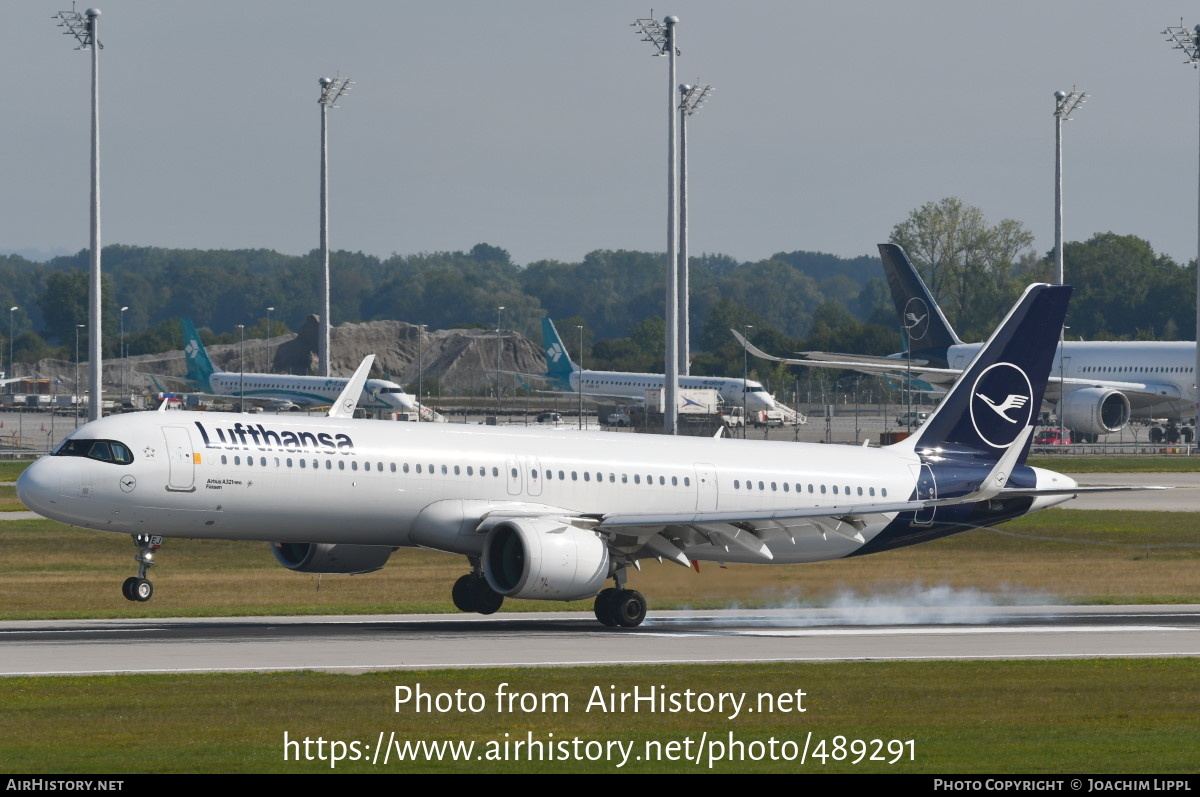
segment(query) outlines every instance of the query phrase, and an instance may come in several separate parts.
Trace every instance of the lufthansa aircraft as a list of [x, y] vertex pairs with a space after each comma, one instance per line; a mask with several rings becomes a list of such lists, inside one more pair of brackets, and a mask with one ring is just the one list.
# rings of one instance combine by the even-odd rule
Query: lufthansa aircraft
[[[1078, 441], [1095, 440], [1097, 435], [1120, 431], [1132, 418], [1191, 417], [1197, 396], [1195, 369], [1196, 344], [1189, 341], [1064, 341], [1054, 355], [1045, 400], [1054, 406], [1065, 427], [1073, 431]], [[756, 348], [735, 330], [730, 330], [753, 354], [775, 362], [889, 374], [905, 379], [917, 389], [944, 388], [955, 380], [984, 344], [960, 341], [902, 248], [893, 244], [878, 245], [897, 312], [905, 332], [909, 353], [885, 357], [809, 352], [796, 359], [771, 356]]]
[[643, 595], [626, 587], [626, 569], [650, 558], [686, 566], [697, 560], [749, 563], [802, 563], [877, 553], [1012, 519], [1086, 491], [1067, 476], [1023, 465], [1071, 288], [1031, 285], [921, 430], [903, 442], [884, 448], [458, 425], [389, 424], [351, 418], [371, 357], [364, 361], [326, 417], [271, 417], [167, 411], [112, 416], [84, 425], [21, 475], [16, 489], [23, 504], [47, 518], [89, 529], [132, 535], [139, 549], [140, 573], [124, 582], [129, 600], [149, 600], [153, 590], [145, 575], [163, 536], [270, 541], [280, 564], [307, 573], [363, 573], [380, 569], [397, 547], [423, 547], [465, 556], [472, 570], [453, 585], [454, 604], [463, 611], [495, 612], [505, 598], [567, 601], [594, 599], [595, 615], [604, 625], [637, 626], [647, 613]]
[[[663, 388], [664, 374], [584, 370], [572, 361], [551, 320], [543, 317], [542, 326], [547, 373], [538, 377], [547, 379], [554, 387], [570, 392], [582, 391], [587, 396], [615, 398], [635, 402], [645, 402], [646, 390]], [[679, 386], [686, 389], [715, 389], [727, 405], [741, 407], [744, 399], [746, 413], [785, 409], [758, 381], [719, 377], [680, 375]]]
[[[196, 386], [207, 395], [234, 399], [243, 398], [248, 403], [264, 405], [272, 409], [295, 409], [328, 406], [336, 400], [349, 380], [344, 378], [232, 372], [222, 371], [214, 366], [190, 319], [181, 319], [184, 335], [184, 351], [188, 368], [187, 381]], [[387, 380], [368, 379], [362, 389], [358, 406], [364, 409], [400, 412], [416, 412], [418, 403], [399, 385]]]

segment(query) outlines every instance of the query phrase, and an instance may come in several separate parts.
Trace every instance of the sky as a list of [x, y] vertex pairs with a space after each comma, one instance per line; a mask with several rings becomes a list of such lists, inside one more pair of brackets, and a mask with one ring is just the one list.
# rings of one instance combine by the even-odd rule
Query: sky
[[[520, 265], [543, 259], [577, 261], [594, 249], [666, 250], [668, 64], [629, 25], [652, 8], [631, 2], [349, 0], [338, 4], [305, 0], [103, 0], [100, 21], [102, 243], [210, 249], [266, 248], [297, 255], [319, 246], [319, 77], [339, 74], [355, 84], [329, 116], [331, 247], [380, 255], [468, 249], [480, 241], [505, 248]], [[814, 250], [850, 257], [871, 253], [915, 207], [953, 195], [982, 209], [991, 224], [1012, 217], [1030, 229], [1041, 254], [1053, 247], [1054, 90], [1077, 87], [1091, 96], [1065, 127], [1065, 238], [1083, 241], [1098, 231], [1137, 235], [1182, 263], [1196, 256], [1199, 75], [1161, 35], [1188, 7], [1105, 0], [974, 2], [943, 0], [810, 2], [685, 0], [653, 9], [653, 16], [678, 15], [678, 79], [715, 87], [688, 127], [690, 251], [757, 261], [779, 251]], [[88, 246], [90, 56], [50, 18], [67, 3], [9, 2], [0, 7], [0, 50], [8, 80], [0, 188], [0, 251], [76, 252]]]

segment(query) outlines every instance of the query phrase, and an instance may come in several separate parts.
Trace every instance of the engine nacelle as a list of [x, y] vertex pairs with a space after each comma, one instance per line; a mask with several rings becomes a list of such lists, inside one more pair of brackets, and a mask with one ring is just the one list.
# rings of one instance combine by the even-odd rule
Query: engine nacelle
[[1059, 403], [1058, 412], [1062, 425], [1072, 431], [1090, 434], [1101, 434], [1118, 431], [1126, 425], [1130, 418], [1130, 404], [1128, 399], [1121, 391], [1100, 387], [1078, 389], [1067, 393]]
[[495, 591], [508, 597], [569, 601], [596, 595], [610, 574], [610, 560], [607, 545], [596, 533], [555, 520], [545, 518], [511, 519], [500, 523], [489, 531], [483, 549], [482, 567], [488, 582]]
[[272, 550], [278, 562], [290, 570], [307, 573], [342, 574], [365, 574], [381, 569], [395, 549], [388, 546], [273, 542]]

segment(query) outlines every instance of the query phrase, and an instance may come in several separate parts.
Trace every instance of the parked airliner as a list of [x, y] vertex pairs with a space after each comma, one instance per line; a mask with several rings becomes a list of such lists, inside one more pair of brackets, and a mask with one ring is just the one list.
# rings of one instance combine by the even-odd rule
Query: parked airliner
[[[1197, 395], [1195, 370], [1196, 343], [1188, 341], [1067, 341], [1056, 351], [1044, 400], [1055, 408], [1064, 427], [1074, 431], [1076, 440], [1094, 440], [1097, 435], [1119, 431], [1133, 418], [1167, 417], [1179, 420], [1194, 417]], [[756, 356], [783, 363], [892, 374], [920, 388], [944, 387], [953, 382], [984, 344], [961, 342], [902, 248], [893, 244], [878, 245], [898, 316], [905, 331], [909, 352], [883, 357], [806, 351], [801, 358], [784, 358], [762, 352], [733, 330], [734, 335]]]
[[[349, 380], [342, 378], [219, 371], [213, 364], [192, 322], [181, 318], [184, 336], [184, 350], [188, 369], [187, 381], [204, 393], [214, 396], [245, 399], [247, 403], [264, 405], [272, 409], [295, 409], [328, 406], [337, 398]], [[418, 403], [399, 385], [388, 380], [368, 379], [363, 387], [358, 406], [363, 409], [399, 412], [417, 412]]]
[[351, 418], [372, 358], [365, 360], [325, 417], [231, 415], [164, 411], [113, 416], [85, 424], [22, 474], [16, 488], [23, 504], [47, 518], [89, 529], [132, 535], [139, 550], [140, 572], [122, 587], [129, 600], [148, 600], [154, 590], [145, 576], [163, 536], [270, 541], [281, 564], [305, 573], [363, 573], [380, 569], [397, 547], [422, 547], [465, 556], [472, 570], [453, 585], [453, 601], [460, 610], [493, 613], [506, 598], [566, 601], [592, 599], [596, 618], [606, 626], [637, 626], [647, 613], [644, 596], [626, 587], [627, 568], [653, 558], [687, 566], [698, 560], [765, 564], [812, 562], [886, 551], [1001, 522], [1056, 504], [1084, 490], [1067, 476], [1023, 465], [1071, 288], [1031, 285], [919, 432], [904, 441], [884, 448], [458, 425], [389, 424]]
[[[550, 318], [542, 318], [542, 328], [547, 372], [543, 376], [556, 388], [570, 392], [582, 390], [585, 396], [621, 399], [630, 402], [644, 402], [647, 390], [664, 388], [664, 376], [660, 374], [589, 370], [581, 368], [572, 361]], [[686, 389], [715, 389], [727, 406], [742, 407], [744, 395], [746, 413], [785, 408], [758, 381], [719, 377], [680, 375], [679, 386]]]

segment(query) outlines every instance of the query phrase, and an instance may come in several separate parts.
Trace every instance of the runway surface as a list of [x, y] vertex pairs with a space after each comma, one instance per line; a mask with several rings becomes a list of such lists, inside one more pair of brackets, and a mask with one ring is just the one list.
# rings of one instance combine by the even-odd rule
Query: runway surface
[[0, 622], [0, 676], [112, 673], [317, 670], [351, 672], [386, 669], [596, 665], [600, 664], [863, 660], [1020, 659], [1200, 656], [1200, 605], [1179, 606], [875, 608], [870, 613], [824, 609], [696, 612], [656, 612], [638, 629], [607, 629], [585, 613], [506, 614], [493, 616], [433, 615], [41, 621]]

